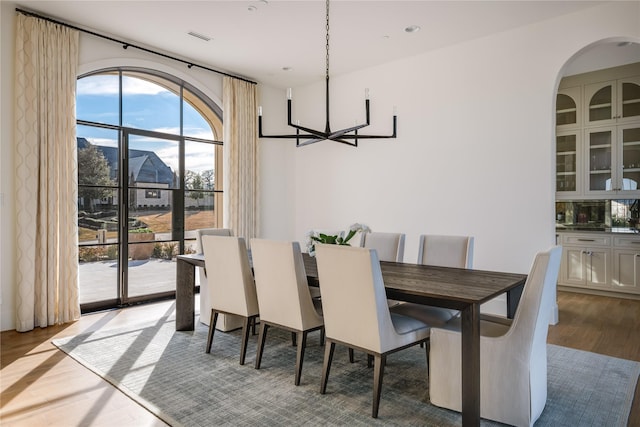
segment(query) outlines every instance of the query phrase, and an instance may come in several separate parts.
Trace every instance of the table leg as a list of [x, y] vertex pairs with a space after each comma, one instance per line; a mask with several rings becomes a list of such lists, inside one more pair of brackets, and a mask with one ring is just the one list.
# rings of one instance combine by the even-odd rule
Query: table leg
[[194, 330], [195, 300], [195, 265], [178, 258], [176, 270], [176, 331], [185, 331]]
[[507, 317], [513, 320], [524, 288], [524, 284], [513, 288], [507, 292]]
[[462, 329], [461, 327], [462, 365], [462, 426], [480, 426], [480, 308], [479, 304], [471, 304], [461, 311]]

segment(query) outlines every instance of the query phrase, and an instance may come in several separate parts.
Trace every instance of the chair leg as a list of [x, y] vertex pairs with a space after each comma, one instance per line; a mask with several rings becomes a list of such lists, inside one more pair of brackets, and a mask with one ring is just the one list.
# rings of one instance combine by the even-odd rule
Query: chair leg
[[296, 332], [291, 332], [292, 346], [296, 346], [297, 344], [297, 336]]
[[306, 344], [307, 336], [307, 331], [302, 331], [298, 332], [297, 353], [296, 361], [295, 384], [297, 386], [300, 384], [301, 374], [304, 356]]
[[323, 326], [320, 330], [320, 346], [323, 346], [325, 342], [325, 330]]
[[255, 364], [255, 369], [260, 369], [262, 357], [268, 329], [270, 327], [263, 320], [260, 325], [257, 350]]
[[381, 393], [383, 375], [386, 362], [386, 355], [376, 355], [375, 358], [374, 377], [373, 394], [373, 398], [372, 417], [377, 419], [378, 415], [379, 405]]
[[243, 319], [243, 325], [242, 334], [243, 334], [240, 353], [240, 365], [244, 365], [245, 361], [248, 340], [251, 328], [249, 326], [250, 320], [249, 316]]
[[373, 366], [374, 358], [372, 355], [368, 354], [367, 357], [367, 367], [370, 368]]
[[349, 348], [348, 351], [349, 357], [349, 361], [350, 363], [354, 363], [354, 350], [351, 348]]
[[212, 309], [211, 312], [210, 322], [206, 347], [206, 353], [210, 353], [214, 334], [218, 316], [218, 313], [216, 312]]
[[428, 340], [423, 343], [425, 344], [424, 346], [426, 350], [426, 355], [427, 371], [428, 373], [429, 365], [430, 358], [429, 360], [430, 352], [430, 340]]
[[325, 395], [326, 391], [327, 383], [329, 375], [330, 369], [335, 347], [335, 343], [329, 340], [328, 340], [325, 346], [325, 352], [324, 356], [323, 369], [321, 383], [321, 388], [320, 393]]

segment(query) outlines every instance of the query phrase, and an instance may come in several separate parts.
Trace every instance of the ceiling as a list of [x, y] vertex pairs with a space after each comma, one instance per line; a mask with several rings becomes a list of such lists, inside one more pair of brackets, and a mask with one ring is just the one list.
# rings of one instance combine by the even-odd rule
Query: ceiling
[[[44, 15], [66, 23], [186, 59], [195, 63], [278, 87], [289, 87], [316, 81], [325, 75], [325, 2], [316, 0], [294, 1], [272, 0], [195, 1], [16, 1], [17, 7]], [[330, 73], [336, 75], [441, 48], [598, 5], [604, 1], [395, 1], [333, 0], [330, 5]], [[193, 32], [212, 38], [209, 42], [192, 36], [188, 32]], [[412, 33], [404, 32], [409, 25], [421, 26], [420, 30]]]

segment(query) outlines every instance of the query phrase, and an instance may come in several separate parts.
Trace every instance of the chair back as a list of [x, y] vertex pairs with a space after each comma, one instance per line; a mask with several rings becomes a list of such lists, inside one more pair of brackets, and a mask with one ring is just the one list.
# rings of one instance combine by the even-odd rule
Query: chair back
[[245, 240], [239, 237], [223, 236], [210, 236], [202, 236], [202, 242], [210, 292], [211, 307], [224, 312], [246, 316], [252, 316], [258, 314], [258, 305], [256, 291], [247, 251]]
[[516, 357], [521, 360], [529, 360], [529, 379], [531, 390], [537, 391], [531, 393], [531, 411], [533, 415], [532, 419], [537, 419], [545, 405], [547, 385], [547, 338], [550, 314], [554, 301], [562, 250], [561, 246], [556, 246], [545, 252], [541, 252], [536, 255], [529, 274], [525, 283], [522, 295], [510, 329], [505, 335], [505, 339], [509, 341], [508, 348], [519, 349]]
[[202, 236], [207, 235], [230, 236], [234, 235], [233, 234], [231, 229], [221, 228], [207, 228], [203, 229], [199, 229], [195, 230], [196, 232], [196, 250], [198, 254], [203, 254], [202, 240]]
[[251, 247], [255, 281], [261, 320], [300, 330], [305, 330], [316, 327], [322, 324], [322, 319], [315, 310], [310, 293], [300, 246], [298, 242], [279, 241], [260, 239], [251, 239]]
[[370, 232], [363, 235], [361, 247], [376, 249], [380, 261], [399, 262], [403, 262], [405, 239], [405, 234], [399, 233]]
[[418, 264], [433, 265], [438, 266], [460, 268], [472, 268], [473, 262], [473, 254], [474, 238], [470, 236], [425, 235], [421, 235], [420, 238], [418, 258]]
[[387, 338], [395, 335], [395, 330], [391, 321], [382, 275], [376, 250], [357, 247], [319, 244], [315, 247], [323, 310], [326, 337], [372, 351], [382, 352]]

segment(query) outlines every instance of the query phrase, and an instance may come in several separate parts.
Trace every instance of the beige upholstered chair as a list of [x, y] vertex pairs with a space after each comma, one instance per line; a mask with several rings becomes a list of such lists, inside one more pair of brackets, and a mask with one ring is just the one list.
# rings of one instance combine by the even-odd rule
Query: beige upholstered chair
[[371, 233], [363, 233], [361, 247], [376, 249], [380, 261], [399, 262], [403, 262], [405, 239], [405, 234], [398, 233], [369, 232]]
[[[469, 236], [420, 235], [418, 262], [420, 264], [459, 268], [472, 268], [474, 238]], [[391, 309], [396, 313], [415, 317], [432, 326], [442, 326], [452, 318], [460, 313], [456, 310], [411, 303], [398, 304]]]
[[[209, 286], [207, 282], [207, 275], [205, 269], [198, 267], [198, 278], [200, 289], [200, 322], [209, 326], [211, 305], [210, 306]], [[198, 254], [203, 254], [202, 243], [202, 236], [206, 235], [233, 236], [232, 229], [217, 228], [196, 229], [196, 250]], [[219, 315], [216, 326], [216, 329], [223, 331], [228, 331], [242, 327], [242, 319], [233, 315]]]
[[319, 302], [315, 306], [311, 297], [300, 247], [297, 242], [287, 242], [259, 239], [252, 239], [251, 243], [253, 264], [260, 315], [260, 328], [255, 366], [256, 370], [260, 368], [268, 327], [275, 326], [297, 334], [297, 352], [295, 378], [295, 386], [299, 385], [302, 369], [304, 354], [308, 332], [322, 329], [324, 325]]
[[418, 320], [409, 317], [393, 314], [389, 310], [379, 261], [375, 250], [347, 246], [317, 245], [316, 252], [319, 280], [322, 296], [326, 338], [325, 350], [321, 388], [321, 393], [325, 394], [331, 364], [336, 343], [363, 351], [374, 357], [374, 375], [372, 416], [376, 419], [378, 412], [384, 367], [387, 355], [410, 346], [424, 342], [429, 338], [429, 326]]
[[256, 291], [245, 242], [243, 238], [225, 236], [202, 236], [202, 242], [210, 289], [211, 317], [206, 348], [206, 353], [210, 352], [213, 340], [218, 314], [233, 314], [241, 317], [243, 322], [240, 364], [244, 364], [248, 339], [250, 331], [250, 325], [254, 325], [259, 313]]
[[[480, 417], [515, 426], [532, 426], [544, 409], [547, 396], [547, 348], [548, 316], [555, 298], [554, 291], [560, 263], [561, 247], [557, 246], [548, 251], [537, 254], [526, 282], [521, 299], [512, 323], [481, 320], [480, 354]], [[430, 371], [430, 399], [432, 404], [457, 411], [461, 410], [461, 354], [460, 319], [456, 318], [443, 328], [433, 328], [431, 332]]]

